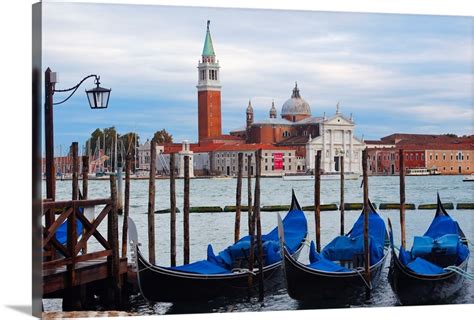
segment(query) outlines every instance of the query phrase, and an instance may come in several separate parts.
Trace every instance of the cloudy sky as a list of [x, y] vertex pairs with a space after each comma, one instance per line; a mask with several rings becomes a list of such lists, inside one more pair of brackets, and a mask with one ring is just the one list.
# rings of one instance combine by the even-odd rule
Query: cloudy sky
[[[55, 144], [65, 146], [74, 141], [83, 143], [95, 128], [116, 126], [120, 133], [135, 131], [144, 139], [151, 137], [156, 130], [166, 128], [178, 142], [184, 139], [197, 140], [197, 65], [203, 46], [207, 19], [211, 20], [211, 32], [215, 49], [221, 68], [223, 132], [227, 132], [244, 124], [248, 98], [252, 99], [256, 119], [267, 117], [273, 98], [279, 112], [297, 80], [302, 97], [310, 104], [313, 115], [333, 114], [339, 100], [343, 114], [353, 113], [356, 124], [356, 134], [367, 139], [376, 139], [395, 132], [473, 134], [473, 46], [474, 20], [470, 17], [460, 17], [261, 10], [190, 8], [177, 7], [66, 3], [44, 3], [43, 18], [43, 67], [49, 66], [60, 75], [57, 88], [70, 87], [90, 73], [100, 74], [102, 86], [113, 88], [108, 109], [95, 111], [89, 109], [84, 90], [93, 87], [93, 81], [86, 82], [70, 101], [55, 108]], [[58, 101], [62, 97], [58, 92], [54, 98]]]

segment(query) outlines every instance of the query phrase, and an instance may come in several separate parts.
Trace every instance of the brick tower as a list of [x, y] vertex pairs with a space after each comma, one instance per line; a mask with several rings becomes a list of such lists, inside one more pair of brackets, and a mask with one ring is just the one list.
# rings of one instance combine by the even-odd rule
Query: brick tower
[[221, 136], [221, 90], [219, 70], [219, 64], [216, 59], [209, 28], [210, 21], [208, 19], [207, 24], [207, 31], [201, 60], [198, 65], [198, 83], [197, 87], [198, 93], [198, 131], [199, 141], [200, 141]]

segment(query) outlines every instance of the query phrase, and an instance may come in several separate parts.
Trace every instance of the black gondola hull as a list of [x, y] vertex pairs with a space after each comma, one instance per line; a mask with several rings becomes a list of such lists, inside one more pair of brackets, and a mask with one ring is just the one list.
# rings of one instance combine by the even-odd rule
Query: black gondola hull
[[[326, 272], [312, 269], [300, 263], [290, 256], [285, 251], [285, 262], [284, 266], [287, 284], [287, 291], [290, 297], [296, 300], [316, 302], [321, 301], [340, 301], [348, 302], [361, 296], [365, 291], [367, 287], [363, 279], [363, 270], [359, 273], [355, 272], [346, 273]], [[386, 253], [383, 258], [376, 264], [370, 268], [371, 282], [372, 288], [376, 287], [380, 281], [383, 268], [387, 255]]]
[[[451, 298], [462, 288], [464, 281], [464, 277], [458, 273], [452, 272], [436, 276], [427, 276], [414, 273], [404, 266], [392, 250], [392, 255], [388, 277], [389, 282], [394, 293], [399, 303], [403, 305], [417, 305], [430, 304], [449, 303]], [[467, 270], [468, 258], [458, 267], [465, 271]]]
[[[207, 301], [219, 298], [234, 298], [248, 295], [248, 281], [249, 273], [238, 273], [219, 275], [204, 275], [180, 272], [157, 266], [152, 265], [143, 258], [138, 250], [139, 285], [141, 293], [148, 301], [159, 302], [180, 302]], [[264, 267], [263, 271], [265, 292], [271, 291], [283, 287], [284, 282], [281, 264], [283, 263], [280, 262]], [[251, 292], [254, 293], [258, 290], [259, 272], [252, 275], [253, 281]], [[303, 245], [302, 243], [293, 256], [297, 259]]]

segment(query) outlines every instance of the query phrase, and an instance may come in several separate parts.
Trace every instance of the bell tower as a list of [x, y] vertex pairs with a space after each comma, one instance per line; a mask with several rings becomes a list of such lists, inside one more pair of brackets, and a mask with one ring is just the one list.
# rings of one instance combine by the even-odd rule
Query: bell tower
[[221, 136], [221, 90], [219, 69], [220, 69], [219, 63], [216, 59], [209, 27], [211, 21], [207, 20], [207, 30], [202, 55], [202, 59], [198, 65], [198, 83], [197, 87], [198, 93], [198, 136], [200, 141]]

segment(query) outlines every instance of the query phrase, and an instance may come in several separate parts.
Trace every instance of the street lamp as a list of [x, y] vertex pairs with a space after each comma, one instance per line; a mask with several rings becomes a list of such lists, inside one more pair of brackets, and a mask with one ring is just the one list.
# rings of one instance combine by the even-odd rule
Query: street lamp
[[[67, 89], [55, 89], [55, 85], [57, 82], [57, 74], [48, 67], [45, 72], [45, 140], [46, 162], [46, 198], [54, 200], [55, 198], [55, 177], [56, 177], [54, 165], [54, 139], [53, 116], [53, 105], [58, 105], [63, 103], [70, 99], [85, 80], [91, 78], [95, 78], [96, 87], [86, 91], [89, 103], [91, 109], [103, 109], [107, 108], [111, 90], [100, 87], [100, 76], [93, 74], [84, 77], [79, 83], [72, 87]], [[53, 95], [57, 92], [71, 92], [66, 98], [58, 102], [53, 102]]]

